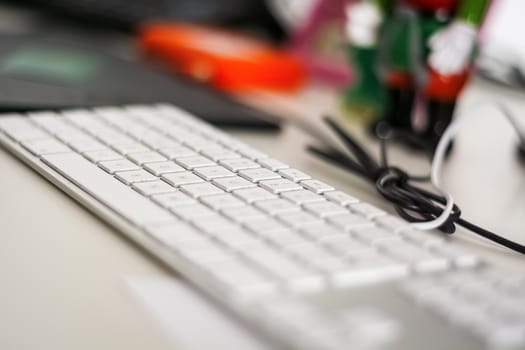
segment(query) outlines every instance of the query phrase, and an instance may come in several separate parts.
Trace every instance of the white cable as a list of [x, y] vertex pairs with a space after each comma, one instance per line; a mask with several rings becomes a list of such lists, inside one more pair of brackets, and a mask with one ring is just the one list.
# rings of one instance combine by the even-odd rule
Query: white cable
[[441, 188], [441, 184], [440, 175], [442, 166], [447, 150], [453, 139], [469, 118], [475, 115], [474, 111], [487, 105], [495, 107], [506, 117], [518, 135], [522, 142], [525, 138], [524, 134], [520, 130], [519, 125], [515, 118], [505, 106], [498, 102], [489, 102], [478, 104], [470, 109], [468, 114], [460, 118], [456, 118], [446, 129], [439, 142], [433, 157], [431, 171], [431, 183], [446, 199], [446, 203], [443, 212], [436, 218], [429, 221], [409, 224], [409, 227], [421, 230], [431, 230], [440, 227], [448, 218], [452, 213], [454, 202], [452, 195]]

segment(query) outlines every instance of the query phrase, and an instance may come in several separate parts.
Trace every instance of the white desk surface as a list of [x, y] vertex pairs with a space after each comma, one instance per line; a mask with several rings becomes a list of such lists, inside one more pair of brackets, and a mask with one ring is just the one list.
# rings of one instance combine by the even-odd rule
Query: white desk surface
[[[181, 345], [171, 341], [144, 312], [126, 288], [122, 278], [126, 276], [175, 276], [146, 253], [98, 219], [7, 152], [0, 150], [0, 349], [181, 349]], [[515, 155], [516, 138], [506, 121], [490, 107], [476, 109], [468, 129], [460, 134], [451, 157], [444, 169], [444, 182], [462, 208], [465, 218], [513, 239], [525, 242], [525, 165], [518, 162]], [[290, 124], [279, 134], [261, 134], [253, 132], [238, 132], [232, 133], [248, 143], [339, 188], [392, 212], [367, 183], [304, 152], [304, 146], [313, 140]], [[293, 97], [260, 96], [259, 100], [280, 110], [287, 115], [299, 114], [303, 120], [316, 121], [318, 113], [333, 110], [334, 99], [320, 88], [311, 88]], [[525, 271], [525, 258], [459, 229], [453, 241], [510, 270]], [[525, 95], [501, 90], [478, 81], [472, 84], [462, 100], [460, 109], [497, 98], [507, 104], [525, 124]], [[427, 162], [419, 156], [393, 149], [390, 159], [421, 173], [428, 171]]]

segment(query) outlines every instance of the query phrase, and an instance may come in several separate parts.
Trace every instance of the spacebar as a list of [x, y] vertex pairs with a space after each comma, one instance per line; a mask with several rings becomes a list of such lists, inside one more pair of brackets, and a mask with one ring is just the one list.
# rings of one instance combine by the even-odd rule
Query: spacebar
[[166, 211], [111, 176], [98, 167], [81, 156], [74, 153], [62, 153], [45, 155], [41, 158], [44, 162], [86, 192], [128, 220], [137, 225], [143, 225], [147, 223], [158, 222], [173, 220], [173, 216]]

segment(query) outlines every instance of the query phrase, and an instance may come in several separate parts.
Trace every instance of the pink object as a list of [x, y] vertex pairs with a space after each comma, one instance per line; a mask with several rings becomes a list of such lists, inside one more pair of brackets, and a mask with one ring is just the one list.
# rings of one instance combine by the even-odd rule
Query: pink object
[[336, 26], [340, 31], [341, 37], [344, 38], [343, 29], [344, 21], [345, 17], [344, 12], [344, 7], [350, 1], [344, 0], [318, 0], [306, 21], [301, 25], [293, 35], [291, 45], [291, 50], [305, 62], [309, 69], [311, 76], [337, 86], [345, 86], [351, 81], [352, 73], [343, 48], [341, 48], [343, 58], [336, 55], [320, 55], [318, 49], [315, 45], [322, 31], [331, 25]]

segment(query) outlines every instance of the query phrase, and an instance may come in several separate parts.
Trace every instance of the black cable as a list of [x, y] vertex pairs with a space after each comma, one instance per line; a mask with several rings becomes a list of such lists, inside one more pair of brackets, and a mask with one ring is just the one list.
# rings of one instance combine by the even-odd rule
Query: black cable
[[[381, 166], [377, 163], [369, 153], [347, 132], [342, 129], [333, 119], [327, 117], [323, 119], [345, 145], [355, 159], [351, 158], [342, 152], [330, 147], [323, 149], [310, 146], [308, 150], [324, 159], [349, 170], [373, 183], [380, 195], [392, 204], [399, 216], [410, 222], [422, 222], [432, 220], [440, 216], [447, 201], [443, 196], [422, 188], [411, 183], [419, 181], [428, 181], [430, 176], [411, 176], [398, 167], [389, 165], [387, 153], [387, 140], [392, 137], [405, 137], [399, 131], [375, 129], [381, 141]], [[487, 239], [520, 253], [525, 254], [525, 246], [482, 228], [462, 218], [460, 208], [454, 203], [452, 211], [447, 219], [438, 229], [444, 233], [451, 234], [456, 231], [457, 224]]]

